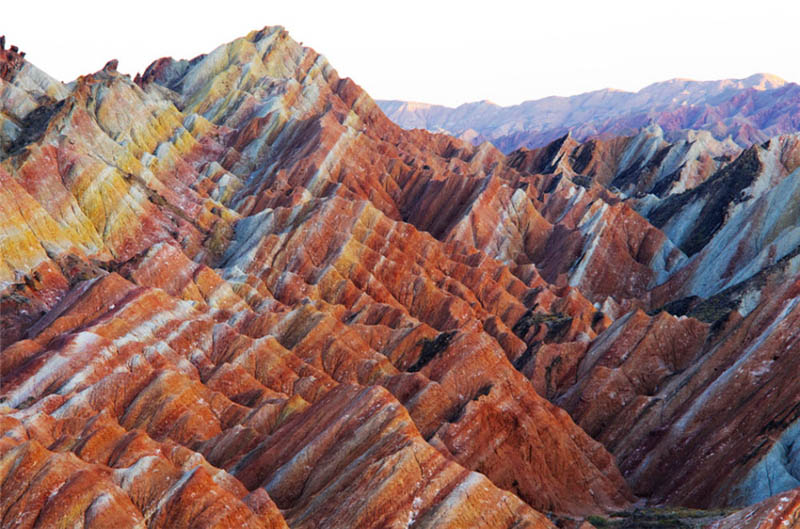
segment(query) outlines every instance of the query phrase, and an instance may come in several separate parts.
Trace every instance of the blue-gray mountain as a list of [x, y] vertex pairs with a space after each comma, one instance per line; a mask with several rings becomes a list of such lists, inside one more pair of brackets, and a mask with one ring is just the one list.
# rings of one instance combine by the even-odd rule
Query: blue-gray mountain
[[404, 128], [422, 128], [430, 131], [447, 133], [475, 143], [490, 141], [506, 154], [520, 147], [533, 148], [545, 145], [569, 132], [577, 139], [630, 135], [651, 124], [658, 124], [671, 140], [681, 139], [688, 130], [707, 130], [716, 138], [745, 147], [777, 135], [800, 130], [800, 86], [769, 74], [757, 74], [747, 78], [712, 81], [699, 81], [676, 79], [653, 84], [635, 93], [611, 89], [600, 90], [569, 97], [550, 97], [505, 107], [486, 101], [463, 104], [455, 108], [422, 103], [398, 101], [377, 101], [387, 116]]

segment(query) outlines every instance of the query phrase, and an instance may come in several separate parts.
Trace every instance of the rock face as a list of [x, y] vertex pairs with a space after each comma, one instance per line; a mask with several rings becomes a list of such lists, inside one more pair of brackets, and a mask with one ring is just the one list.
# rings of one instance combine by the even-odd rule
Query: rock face
[[[559, 231], [577, 240], [574, 265], [560, 268], [566, 279], [617, 321], [589, 343], [567, 340], [541, 345], [522, 369], [540, 393], [564, 407], [583, 428], [610, 449], [637, 494], [673, 504], [700, 506], [745, 505], [799, 485], [795, 445], [800, 397], [796, 374], [800, 347], [797, 314], [800, 245], [795, 241], [797, 197], [793, 190], [798, 176], [797, 135], [782, 136], [727, 157], [714, 160], [715, 170], [697, 162], [716, 147], [711, 139], [702, 150], [682, 142], [670, 145], [656, 128], [633, 137], [580, 143], [568, 136], [547, 147], [533, 151], [521, 150], [510, 155], [509, 164], [522, 171], [540, 172], [552, 182], [542, 195], [546, 216], [550, 204], [558, 204], [550, 218], [564, 225], [572, 209], [581, 202], [628, 205], [653, 223], [622, 224], [605, 222], [602, 215], [583, 216], [577, 232]], [[642, 226], [662, 226], [672, 258], [636, 242], [659, 240], [653, 234], [639, 239]], [[681, 190], [664, 186], [652, 187], [652, 175], [663, 175], [678, 167], [666, 181], [695, 183]], [[546, 252], [533, 257], [546, 279], [559, 280], [549, 267], [554, 257]], [[642, 272], [617, 274], [626, 254], [638, 256]], [[558, 198], [559, 186], [570, 190]], [[676, 469], [675, 460], [687, 462]]]
[[160, 59], [133, 80], [109, 64], [64, 86], [34, 68], [16, 50], [2, 55], [0, 159], [2, 353], [0, 357], [2, 527], [94, 526], [171, 527], [554, 527], [548, 517], [576, 518], [626, 509], [634, 500], [697, 506], [747, 505], [798, 486], [800, 257], [794, 187], [799, 174], [794, 135], [743, 150], [699, 132], [672, 144], [656, 126], [635, 136], [580, 143], [569, 135], [540, 150], [520, 150], [507, 157], [487, 144], [477, 147], [449, 136], [400, 129], [352, 80], [340, 78], [324, 58], [275, 27], [254, 32], [192, 60]]
[[[46, 526], [50, 516], [100, 527], [115, 519], [150, 527], [320, 527], [551, 527], [539, 510], [578, 514], [625, 507], [633, 497], [608, 452], [576, 426], [566, 413], [538, 395], [508, 358], [525, 347], [508, 326], [526, 311], [526, 299], [542, 295], [548, 304], [567, 303], [534, 273], [524, 282], [499, 262], [473, 248], [442, 242], [401, 220], [416, 213], [410, 194], [430, 180], [428, 161], [442, 174], [482, 173], [498, 153], [448, 155], [452, 140], [406, 133], [391, 124], [356, 84], [339, 78], [323, 58], [293, 42], [281, 28], [267, 28], [192, 61], [159, 60], [135, 83], [110, 66], [46, 97], [29, 90], [30, 98], [54, 109], [29, 143], [25, 115], [14, 119], [21, 132], [10, 136], [1, 173], [7, 211], [3, 221], [3, 445], [3, 525]], [[35, 84], [24, 64], [2, 80], [9, 91]]]
[[377, 101], [381, 107], [392, 120], [405, 128], [419, 128], [452, 134], [471, 142], [489, 141], [506, 153], [521, 147], [535, 148], [546, 145], [569, 132], [579, 140], [632, 134], [651, 124], [660, 125], [674, 141], [693, 131], [709, 131], [716, 139], [731, 141], [743, 147], [762, 142], [773, 136], [800, 130], [800, 86], [769, 74], [757, 74], [747, 78], [712, 81], [698, 81], [675, 79], [650, 85], [635, 93], [611, 89], [600, 90], [569, 97], [552, 97], [524, 102], [518, 105], [502, 107], [486, 101], [465, 104], [455, 108], [402, 101]]
[[783, 494], [777, 495], [762, 502], [727, 517], [709, 526], [709, 529], [773, 529], [792, 528], [800, 526], [800, 490], [796, 489]]

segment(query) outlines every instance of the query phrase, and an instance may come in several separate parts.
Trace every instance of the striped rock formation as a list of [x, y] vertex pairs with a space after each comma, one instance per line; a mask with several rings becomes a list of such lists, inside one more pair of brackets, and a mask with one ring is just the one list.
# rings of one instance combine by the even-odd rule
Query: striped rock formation
[[[1, 328], [0, 451], [0, 526], [265, 527], [552, 527], [552, 521], [626, 509], [637, 499], [687, 505], [746, 505], [796, 486], [798, 400], [798, 268], [791, 189], [796, 177], [792, 137], [740, 151], [705, 137], [671, 145], [655, 130], [586, 147], [568, 138], [542, 150], [504, 155], [493, 147], [396, 127], [352, 80], [340, 78], [324, 58], [274, 27], [257, 31], [191, 60], [160, 59], [133, 80], [108, 65], [65, 86], [36, 69], [15, 50], [3, 51], [0, 143]], [[696, 227], [721, 216], [720, 225], [689, 248], [670, 226]], [[745, 195], [716, 195], [737, 181]], [[734, 239], [741, 251], [725, 254]]]

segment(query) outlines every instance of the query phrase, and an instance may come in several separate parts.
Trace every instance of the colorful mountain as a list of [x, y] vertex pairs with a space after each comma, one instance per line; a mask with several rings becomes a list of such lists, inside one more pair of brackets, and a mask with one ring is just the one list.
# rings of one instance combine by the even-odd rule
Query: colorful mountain
[[494, 147], [396, 126], [352, 80], [341, 78], [322, 56], [292, 40], [282, 27], [267, 27], [191, 60], [160, 59], [134, 79], [117, 71], [116, 62], [64, 86], [36, 68], [14, 47], [0, 51], [0, 217], [2, 338], [0, 404], [0, 527], [554, 527], [632, 508], [637, 503], [699, 507], [748, 507], [751, 517], [792, 516], [782, 498], [800, 485], [800, 303], [799, 138], [790, 134], [744, 149], [700, 131], [672, 143], [657, 126], [633, 136], [582, 142], [568, 135], [545, 147], [504, 155]]

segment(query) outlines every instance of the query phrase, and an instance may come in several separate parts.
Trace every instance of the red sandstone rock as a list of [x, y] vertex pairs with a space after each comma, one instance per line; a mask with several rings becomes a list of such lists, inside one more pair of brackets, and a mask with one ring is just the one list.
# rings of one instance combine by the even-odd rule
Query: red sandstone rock
[[800, 489], [795, 489], [769, 498], [710, 525], [708, 529], [777, 529], [792, 528], [800, 526]]
[[[1, 411], [4, 502], [1, 525], [62, 518], [98, 525], [143, 522], [152, 527], [552, 527], [537, 510], [576, 515], [623, 509], [633, 498], [614, 457], [637, 492], [654, 500], [707, 505], [730, 502], [790, 424], [796, 410], [795, 358], [796, 266], [790, 259], [756, 277], [725, 314], [709, 322], [641, 312], [685, 294], [716, 245], [692, 261], [618, 193], [602, 186], [612, 186], [631, 138], [580, 146], [569, 137], [550, 150], [505, 157], [491, 146], [476, 147], [446, 136], [398, 129], [356, 84], [339, 76], [318, 53], [299, 46], [280, 28], [266, 28], [192, 61], [158, 60], [134, 83], [111, 67], [79, 79], [73, 88], [39, 83], [51, 93], [25, 92], [22, 78], [2, 79], [9, 91], [47, 119], [0, 144], [3, 214]], [[694, 153], [680, 180], [689, 189], [712, 172], [707, 153]], [[641, 167], [643, 190], [665, 175]], [[67, 482], [64, 502], [48, 503], [47, 494]], [[766, 151], [794, 160], [790, 141]], [[746, 271], [741, 259], [729, 259], [728, 277]], [[770, 233], [790, 221], [782, 217], [763, 228]], [[766, 362], [777, 370], [773, 378], [759, 372]], [[753, 370], [724, 376], [742, 362]], [[578, 160], [590, 149], [590, 163], [580, 170]], [[39, 481], [34, 467], [52, 461]], [[761, 176], [791, 183], [787, 174]], [[25, 65], [16, 76], [37, 74]], [[699, 312], [702, 299], [686, 302]]]

